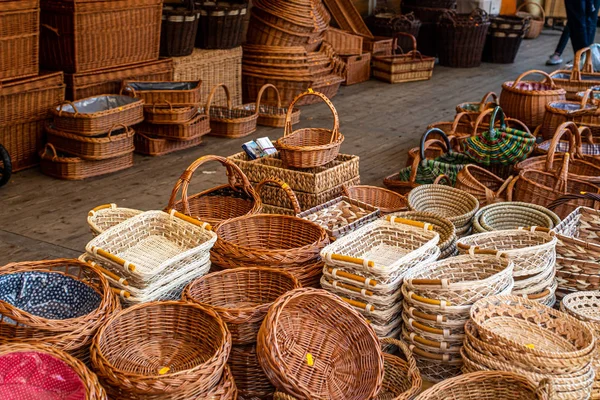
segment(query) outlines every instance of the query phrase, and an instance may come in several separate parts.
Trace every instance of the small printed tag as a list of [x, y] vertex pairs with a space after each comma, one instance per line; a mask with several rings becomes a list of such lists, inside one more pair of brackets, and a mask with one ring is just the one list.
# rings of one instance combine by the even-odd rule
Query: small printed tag
[[314, 366], [314, 361], [313, 357], [311, 353], [307, 353], [306, 358], [308, 367], [309, 366]]

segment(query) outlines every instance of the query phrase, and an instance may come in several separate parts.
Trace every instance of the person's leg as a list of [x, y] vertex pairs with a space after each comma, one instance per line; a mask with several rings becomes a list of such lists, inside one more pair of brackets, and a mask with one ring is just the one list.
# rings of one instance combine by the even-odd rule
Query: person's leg
[[562, 60], [561, 56], [565, 49], [569, 41], [570, 35], [568, 26], [565, 26], [561, 35], [555, 51], [549, 58], [546, 62], [546, 65], [555, 65], [562, 64], [563, 60]]
[[569, 28], [572, 45], [575, 53], [588, 45], [589, 32], [587, 28], [587, 12], [588, 8], [587, 5], [590, 0], [565, 0], [565, 6], [567, 14], [567, 24]]
[[589, 10], [588, 21], [587, 25], [588, 29], [588, 46], [595, 43], [595, 39], [597, 27], [598, 17], [600, 6], [600, 0], [592, 0], [592, 1], [590, 6], [594, 8]]

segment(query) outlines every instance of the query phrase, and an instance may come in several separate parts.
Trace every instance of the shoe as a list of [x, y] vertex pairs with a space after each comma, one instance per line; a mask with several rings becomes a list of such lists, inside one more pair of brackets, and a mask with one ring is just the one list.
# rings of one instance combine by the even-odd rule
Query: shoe
[[546, 62], [546, 65], [558, 65], [562, 63], [563, 62], [562, 58], [558, 55], [556, 54], [554, 54], [550, 56]]
[[572, 69], [573, 67], [573, 62], [572, 60], [568, 62], [565, 65], [565, 69]]

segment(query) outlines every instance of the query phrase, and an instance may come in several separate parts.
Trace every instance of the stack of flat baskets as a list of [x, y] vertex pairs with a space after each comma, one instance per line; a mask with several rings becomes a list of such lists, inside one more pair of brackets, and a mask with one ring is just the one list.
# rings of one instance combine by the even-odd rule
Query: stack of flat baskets
[[514, 265], [513, 275], [515, 282], [512, 294], [522, 296], [549, 306], [553, 306], [556, 300], [555, 293], [557, 286], [555, 266], [556, 258], [556, 247], [557, 241], [556, 237], [540, 229], [533, 228], [529, 230], [521, 229], [496, 231], [477, 234], [459, 240], [457, 246], [462, 253], [467, 252], [471, 249], [480, 249], [497, 251], [507, 255]]
[[557, 399], [589, 399], [594, 385], [594, 369], [592, 363], [595, 347], [594, 335], [586, 324], [566, 314], [532, 301], [515, 296], [492, 296], [478, 301], [471, 309], [470, 321], [465, 325], [466, 336], [461, 353], [463, 357], [465, 373], [490, 370], [494, 371], [498, 370], [517, 373], [526, 377], [538, 384], [545, 380], [549, 380], [555, 393], [550, 398]]
[[464, 336], [464, 324], [468, 321], [470, 308], [477, 301], [487, 296], [510, 293], [513, 286], [513, 264], [507, 257], [496, 252], [480, 251], [473, 251], [467, 254], [432, 263], [424, 263], [409, 270], [405, 276], [402, 291], [404, 296], [403, 307], [403, 325], [402, 336], [410, 345], [421, 373], [427, 380], [440, 381], [460, 374], [462, 365], [460, 353]]
[[142, 211], [134, 209], [119, 207], [113, 203], [99, 206], [90, 211], [87, 218], [88, 225], [93, 235], [96, 236], [107, 229], [141, 213]]
[[437, 246], [440, 250], [440, 259], [444, 259], [458, 254], [458, 250], [456, 246], [457, 237], [456, 236], [456, 229], [453, 223], [449, 220], [436, 214], [428, 212], [412, 211], [407, 211], [403, 212], [395, 212], [390, 214], [390, 216], [431, 224], [433, 228], [433, 230], [439, 234], [440, 238]]
[[[560, 306], [560, 310], [587, 324], [594, 334], [596, 341], [600, 340], [600, 292], [596, 291], [588, 291], [586, 292], [578, 292], [567, 295], [562, 300]], [[600, 347], [597, 345], [592, 363], [596, 372], [595, 380], [591, 398], [596, 399], [600, 398]]]
[[581, 291], [600, 290], [600, 267], [598, 263], [600, 256], [600, 239], [597, 232], [600, 227], [600, 211], [584, 207], [579, 207], [559, 224], [554, 230], [558, 237], [556, 266], [559, 285], [558, 296], [560, 297], [575, 291]]
[[534, 226], [551, 229], [557, 226], [561, 221], [559, 217], [553, 212], [544, 207], [528, 203], [518, 202], [503, 202], [499, 203], [493, 203], [481, 208], [475, 215], [473, 222], [473, 229], [474, 233], [481, 233], [501, 230], [516, 229], [521, 227]]
[[368, 320], [380, 338], [395, 337], [400, 333], [402, 300], [401, 287], [404, 274], [412, 268], [425, 262], [430, 262], [438, 258], [440, 252], [437, 246], [440, 236], [433, 230], [431, 225], [387, 216], [386, 220], [380, 219], [340, 239], [323, 249], [321, 254], [325, 262], [321, 284], [323, 288], [338, 295]]
[[174, 211], [168, 213], [161, 211], [148, 211], [137, 215], [103, 232], [87, 244], [84, 260], [95, 263], [95, 267], [100, 269], [112, 286], [120, 295], [124, 304], [129, 305], [151, 301], [179, 298], [184, 287], [192, 280], [207, 273], [210, 267], [210, 250], [216, 240], [216, 234], [210, 230], [210, 225]]

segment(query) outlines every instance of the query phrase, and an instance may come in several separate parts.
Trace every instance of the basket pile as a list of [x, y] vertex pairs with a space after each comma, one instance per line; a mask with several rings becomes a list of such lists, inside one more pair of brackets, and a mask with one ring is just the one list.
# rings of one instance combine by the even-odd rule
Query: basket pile
[[513, 286], [513, 262], [498, 253], [475, 250], [467, 254], [432, 263], [424, 263], [409, 270], [405, 276], [402, 291], [404, 296], [403, 305], [403, 321], [402, 338], [409, 343], [421, 373], [426, 379], [437, 382], [460, 374], [462, 365], [460, 353], [464, 336], [464, 325], [468, 320], [471, 307], [475, 302], [488, 296], [510, 293]]
[[430, 224], [393, 217], [388, 217], [371, 223], [340, 239], [323, 249], [321, 255], [325, 262], [321, 283], [321, 287], [340, 296], [346, 302], [365, 317], [380, 338], [398, 336], [402, 322], [402, 297], [401, 288], [403, 277], [413, 267], [437, 259], [440, 254], [438, 247], [439, 237]]
[[434, 213], [415, 211], [407, 211], [403, 212], [399, 212], [391, 213], [390, 216], [416, 221], [429, 224], [433, 227], [433, 230], [439, 234], [440, 238], [437, 246], [440, 250], [440, 254], [439, 259], [443, 259], [454, 256], [458, 254], [458, 250], [456, 246], [457, 237], [456, 236], [456, 229], [453, 223], [449, 220]]
[[54, 118], [52, 123], [47, 126], [48, 144], [40, 153], [42, 172], [55, 178], [72, 180], [83, 179], [121, 170], [133, 166], [134, 138], [134, 131], [129, 127], [143, 121], [143, 100], [119, 95], [102, 95], [64, 103], [51, 109]]
[[577, 93], [599, 85], [600, 85], [600, 77], [597, 71], [594, 71], [593, 60], [594, 58], [590, 46], [577, 51], [574, 58], [572, 70], [558, 70], [552, 73], [551, 75], [557, 85], [567, 91], [566, 100], [577, 100]]
[[522, 227], [529, 227], [533, 226], [552, 229], [558, 225], [561, 221], [559, 217], [553, 212], [544, 207], [528, 203], [518, 202], [502, 202], [500, 203], [493, 203], [481, 208], [475, 215], [473, 222], [473, 227], [474, 233], [481, 233], [495, 231], [516, 229]]
[[498, 370], [517, 373], [538, 384], [547, 379], [552, 386], [552, 399], [585, 399], [591, 395], [594, 384], [594, 369], [592, 363], [595, 347], [594, 334], [585, 324], [566, 314], [535, 302], [515, 296], [493, 296], [477, 301], [471, 309], [470, 321], [465, 325], [466, 336], [461, 353], [463, 357], [465, 373], [490, 370], [494, 371]]
[[491, 18], [491, 22], [483, 53], [483, 59], [485, 62], [500, 63], [514, 63], [517, 54], [523, 39], [528, 32], [531, 20], [530, 16], [523, 17], [515, 15], [511, 16], [505, 15], [501, 15], [496, 17]]
[[244, 398], [266, 398], [273, 395], [275, 390], [260, 367], [256, 353], [256, 342], [259, 329], [271, 305], [281, 296], [291, 290], [298, 289], [300, 285], [295, 277], [288, 272], [282, 270], [262, 267], [242, 267], [209, 274], [190, 283], [183, 292], [182, 300], [213, 308], [227, 325], [231, 335], [232, 346], [228, 361], [233, 376], [240, 396]]
[[477, 67], [481, 64], [482, 56], [486, 38], [490, 23], [487, 13], [481, 9], [477, 9], [469, 14], [457, 14], [453, 11], [445, 12], [440, 18], [438, 22], [437, 33], [437, 47], [440, 65], [457, 68], [466, 68]]
[[457, 246], [461, 252], [465, 253], [473, 249], [479, 249], [496, 251], [506, 255], [514, 263], [513, 275], [515, 283], [511, 294], [522, 296], [549, 306], [553, 306], [556, 300], [555, 293], [557, 286], [555, 265], [557, 240], [555, 236], [550, 234], [545, 230], [537, 228], [532, 228], [528, 230], [519, 229], [513, 230], [502, 230], [477, 234], [458, 240]]
[[457, 0], [411, 0], [405, 1], [401, 4], [402, 14], [413, 13], [416, 19], [422, 22], [419, 32], [418, 49], [422, 54], [433, 57], [437, 57], [437, 25], [440, 18], [443, 14], [457, 10]]
[[100, 269], [120, 297], [123, 304], [128, 305], [159, 300], [179, 298], [184, 287], [192, 280], [207, 273], [210, 267], [210, 250], [216, 240], [216, 235], [210, 229], [209, 225], [174, 211], [168, 213], [160, 211], [146, 211], [104, 231], [87, 244], [85, 260], [95, 263], [96, 268]]
[[212, 308], [181, 301], [164, 301], [139, 304], [114, 314], [98, 332], [94, 339], [91, 351], [92, 367], [111, 398], [129, 400], [168, 398], [174, 400], [185, 400], [194, 398], [232, 400], [237, 399], [237, 390], [230, 370], [226, 363], [231, 347], [231, 336], [225, 323]]
[[93, 338], [97, 331], [119, 307], [118, 300], [111, 289], [107, 280], [98, 270], [76, 260], [64, 259], [31, 262], [11, 263], [0, 268], [0, 343], [39, 344], [41, 340], [47, 345], [64, 351], [85, 362], [89, 360], [89, 349]]

